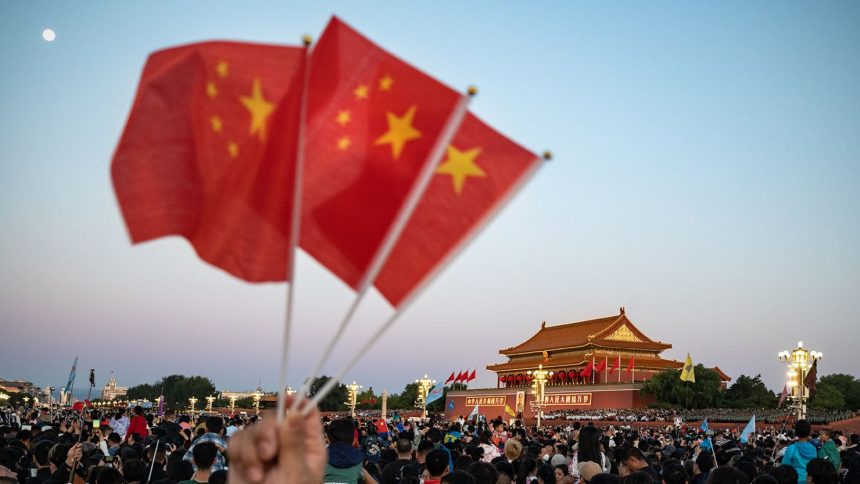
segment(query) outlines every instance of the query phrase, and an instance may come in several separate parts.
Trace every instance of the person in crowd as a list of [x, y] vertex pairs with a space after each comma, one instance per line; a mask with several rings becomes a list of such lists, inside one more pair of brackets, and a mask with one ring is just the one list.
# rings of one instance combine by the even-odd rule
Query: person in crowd
[[381, 479], [382, 484], [400, 484], [404, 475], [413, 475], [416, 477], [420, 477], [419, 466], [412, 460], [412, 442], [407, 438], [403, 437], [397, 439], [396, 444], [397, 460], [389, 463], [385, 466], [382, 472]]
[[817, 454], [817, 450], [814, 445], [810, 443], [811, 426], [808, 421], [804, 419], [799, 419], [794, 426], [794, 432], [798, 440], [786, 448], [782, 460], [782, 464], [792, 466], [798, 474], [797, 484], [806, 484], [806, 467], [810, 460], [816, 458]]
[[691, 480], [691, 484], [706, 484], [708, 480], [710, 472], [713, 468], [715, 463], [715, 458], [713, 453], [708, 450], [701, 450], [693, 462], [693, 476]]
[[206, 442], [213, 444], [217, 450], [215, 462], [212, 467], [212, 471], [217, 471], [225, 468], [225, 456], [228, 445], [221, 435], [223, 430], [223, 421], [221, 417], [217, 416], [211, 416], [206, 418], [204, 425], [205, 427], [205, 433], [193, 441], [191, 445], [184, 455], [184, 460], [194, 463], [193, 456], [193, 450], [198, 444]]
[[191, 479], [179, 482], [179, 484], [194, 484], [207, 483], [213, 470], [217, 455], [219, 451], [214, 443], [203, 441], [195, 444], [192, 451], [193, 464], [196, 469]]
[[364, 453], [353, 446], [355, 435], [355, 427], [351, 418], [339, 418], [329, 424], [327, 434], [330, 443], [328, 449], [328, 463], [325, 468], [325, 483], [336, 483], [357, 484], [362, 477], [367, 483], [376, 483], [363, 466], [366, 457]]
[[449, 473], [448, 460], [448, 454], [441, 449], [434, 449], [427, 453], [425, 461], [425, 467], [423, 484], [440, 484], [442, 477]]
[[819, 437], [821, 444], [821, 448], [818, 450], [817, 457], [822, 458], [830, 462], [834, 469], [838, 471], [841, 466], [841, 459], [839, 450], [832, 438], [832, 431], [829, 429], [824, 429], [819, 432]]
[[[623, 468], [626, 469], [626, 474], [631, 475], [637, 472], [641, 472], [649, 476], [654, 483], [660, 483], [661, 479], [655, 468], [650, 463], [640, 449], [634, 447], [630, 447], [624, 453], [621, 462]], [[621, 472], [622, 477], [625, 477], [625, 472]]]

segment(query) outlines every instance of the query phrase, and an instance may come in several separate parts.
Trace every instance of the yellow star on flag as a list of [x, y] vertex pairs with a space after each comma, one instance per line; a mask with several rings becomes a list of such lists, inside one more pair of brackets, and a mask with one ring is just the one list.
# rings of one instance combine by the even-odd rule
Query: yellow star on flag
[[222, 60], [218, 62], [215, 69], [218, 75], [223, 78], [227, 76], [228, 72], [228, 64], [227, 62]]
[[251, 96], [241, 96], [240, 99], [242, 103], [251, 114], [250, 135], [258, 134], [260, 141], [265, 141], [266, 129], [266, 122], [268, 117], [274, 109], [274, 104], [265, 99], [263, 96], [260, 79], [256, 78], [253, 83]]
[[210, 118], [210, 121], [213, 132], [220, 132], [222, 131], [223, 123], [220, 117], [218, 116], [214, 116]]
[[217, 96], [218, 92], [217, 87], [214, 82], [208, 82], [206, 86], [206, 90], [207, 94], [210, 98], [213, 98]]
[[447, 148], [447, 158], [436, 170], [436, 174], [446, 174], [451, 175], [454, 189], [457, 194], [461, 194], [467, 177], [486, 177], [486, 173], [475, 163], [475, 159], [481, 152], [481, 148], [473, 148], [462, 152], [452, 145]]
[[385, 76], [379, 80], [379, 89], [383, 91], [387, 91], [390, 90], [391, 86], [392, 86], [394, 81], [392, 77], [389, 75]]
[[337, 140], [337, 146], [339, 150], [345, 150], [350, 146], [351, 142], [349, 138], [347, 137], [343, 137]]
[[354, 92], [356, 99], [364, 99], [368, 98], [368, 87], [365, 85], [360, 85], [352, 92]]
[[237, 157], [238, 155], [239, 148], [237, 143], [231, 141], [231, 142], [228, 143], [227, 150], [231, 157]]
[[345, 125], [351, 120], [349, 111], [343, 110], [345, 111], [339, 111], [337, 117], [336, 116], [336, 121], [343, 126]]
[[421, 137], [421, 132], [414, 128], [412, 124], [417, 107], [413, 104], [403, 116], [399, 117], [391, 112], [387, 112], [388, 131], [380, 137], [374, 143], [375, 145], [390, 144], [392, 151], [392, 155], [395, 160], [399, 158], [405, 144], [409, 141]]

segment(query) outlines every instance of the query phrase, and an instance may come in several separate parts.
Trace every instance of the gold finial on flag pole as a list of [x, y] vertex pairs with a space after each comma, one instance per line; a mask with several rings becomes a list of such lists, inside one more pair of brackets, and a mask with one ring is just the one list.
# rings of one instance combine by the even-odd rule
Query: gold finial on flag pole
[[543, 159], [547, 161], [552, 160], [553, 156], [552, 152], [549, 150], [545, 150], [542, 155]]
[[476, 96], [478, 92], [478, 88], [476, 86], [472, 85], [471, 85], [467, 88], [467, 92], [470, 97], [472, 97]]

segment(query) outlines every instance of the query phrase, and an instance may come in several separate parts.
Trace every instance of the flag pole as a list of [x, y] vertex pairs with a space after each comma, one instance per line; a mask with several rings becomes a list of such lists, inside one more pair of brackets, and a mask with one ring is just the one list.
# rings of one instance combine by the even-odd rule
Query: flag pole
[[306, 34], [302, 39], [304, 46], [304, 65], [299, 113], [298, 133], [296, 147], [295, 160], [296, 164], [293, 185], [293, 196], [290, 227], [289, 245], [287, 251], [286, 271], [287, 289], [285, 315], [278, 383], [278, 392], [276, 420], [281, 423], [285, 416], [286, 389], [287, 385], [289, 349], [293, 318], [295, 293], [295, 255], [299, 237], [301, 213], [303, 166], [304, 162], [305, 124], [308, 84], [312, 46], [312, 37]]
[[[478, 223], [459, 246], [453, 250], [405, 297], [392, 316], [380, 326], [377, 330], [336, 375], [328, 381], [311, 399], [311, 405], [307, 406], [302, 415], [306, 415], [312, 407], [319, 404], [331, 391], [342, 377], [370, 350], [374, 343], [378, 341], [418, 297], [471, 242], [502, 210], [507, 203], [534, 177], [543, 163], [535, 163], [509, 191], [510, 195], [501, 203], [500, 203]], [[547, 150], [540, 158], [547, 161], [552, 159], [552, 154]]]
[[[90, 369], [89, 382], [90, 383], [86, 399], [79, 414], [79, 423], [80, 421], [79, 430], [80, 432], [76, 446], [81, 444], [84, 431], [84, 421], [83, 414], [87, 404], [90, 400], [92, 391], [95, 385], [95, 376], [94, 369]], [[72, 484], [74, 481], [75, 473], [78, 463], [78, 459], [75, 458], [71, 469], [68, 484]]]
[[[478, 93], [476, 88], [470, 87], [466, 94], [462, 95], [454, 107], [430, 152], [417, 179], [404, 202], [362, 278], [357, 289], [357, 294], [351, 305], [303, 385], [302, 394], [307, 393], [314, 379], [330, 356], [364, 297], [374, 282], [400, 237], [430, 182], [441, 159], [466, 116], [471, 98]], [[299, 401], [295, 400], [291, 409], [296, 409]]]

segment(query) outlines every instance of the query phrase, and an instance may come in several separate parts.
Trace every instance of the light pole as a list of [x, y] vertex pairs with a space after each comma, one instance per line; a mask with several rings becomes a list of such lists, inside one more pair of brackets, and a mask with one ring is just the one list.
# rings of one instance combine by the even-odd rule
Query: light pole
[[790, 389], [790, 396], [797, 419], [806, 419], [806, 402], [809, 397], [809, 391], [804, 384], [808, 373], [815, 361], [821, 359], [823, 355], [821, 352], [807, 350], [803, 346], [803, 341], [798, 341], [798, 347], [791, 351], [783, 351], [778, 354], [778, 358], [789, 366], [787, 385]]
[[535, 406], [537, 410], [537, 429], [541, 427], [542, 412], [543, 408], [545, 383], [555, 374], [551, 371], [544, 370], [541, 363], [538, 369], [533, 371], [530, 370], [526, 373], [532, 377], [533, 383], [532, 385], [535, 398]]
[[354, 380], [353, 383], [346, 385], [348, 392], [348, 401], [344, 403], [350, 407], [351, 415], [354, 419], [355, 415], [355, 408], [357, 403], [357, 399], [358, 391], [364, 387], [360, 385], [358, 385]]
[[195, 397], [191, 397], [189, 398], [190, 406], [190, 413], [193, 415], [195, 412], [195, 408], [196, 402], [199, 400]]
[[235, 415], [235, 404], [238, 398], [236, 395], [232, 395], [228, 398], [230, 399], [231, 415]]
[[30, 399], [29, 396], [24, 396], [23, 399], [25, 403], [25, 407], [26, 409], [29, 405], [29, 403]]
[[258, 390], [257, 390], [253, 393], [253, 397], [255, 409], [255, 414], [259, 416], [259, 410], [261, 398], [263, 394], [263, 393]]
[[208, 396], [205, 398], [207, 401], [207, 411], [211, 413], [212, 411], [213, 413], [213, 404], [216, 398], [215, 396]]
[[416, 402], [416, 406], [423, 408], [422, 419], [426, 419], [427, 417], [426, 399], [430, 389], [436, 384], [436, 381], [428, 378], [427, 373], [420, 379], [414, 381], [418, 386], [418, 398]]

